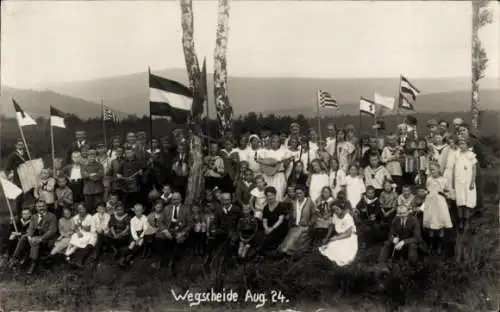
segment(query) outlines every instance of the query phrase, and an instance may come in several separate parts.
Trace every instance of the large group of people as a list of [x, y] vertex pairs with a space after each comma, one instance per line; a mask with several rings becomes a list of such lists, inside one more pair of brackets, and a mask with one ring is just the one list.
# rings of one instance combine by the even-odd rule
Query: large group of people
[[[60, 256], [79, 268], [90, 262], [99, 263], [104, 253], [109, 253], [120, 267], [130, 267], [138, 256], [154, 258], [154, 267], [168, 266], [174, 275], [180, 258], [187, 253], [211, 260], [222, 255], [244, 261], [259, 257], [300, 256], [316, 250], [338, 266], [351, 264], [357, 256], [358, 245], [383, 244], [379, 259], [382, 264], [397, 256], [415, 262], [426, 253], [441, 253], [445, 230], [454, 228], [460, 234], [470, 229], [470, 219], [474, 212], [482, 208], [482, 169], [486, 165], [480, 146], [470, 134], [468, 125], [459, 119], [450, 122], [430, 120], [425, 135], [417, 134], [415, 117], [409, 116], [393, 133], [387, 133], [382, 122], [376, 124], [371, 135], [361, 136], [351, 124], [344, 129], [328, 123], [324, 139], [315, 129], [303, 129], [296, 123], [291, 124], [289, 132], [277, 134], [265, 129], [260, 133], [244, 133], [238, 138], [226, 133], [221, 140], [208, 140], [202, 168], [204, 190], [202, 198], [189, 205], [185, 204], [188, 177], [192, 166], [189, 148], [192, 133], [176, 130], [171, 137], [148, 139], [145, 132], [127, 133], [123, 143], [121, 137], [113, 137], [109, 146], [87, 142], [85, 131], [76, 131], [76, 141], [69, 146], [65, 155], [54, 160], [53, 165], [42, 170], [33, 193], [35, 206], [26, 205], [26, 194], [17, 199], [17, 215], [7, 236], [2, 238], [2, 256], [10, 268], [29, 263], [28, 273], [33, 273], [40, 261]], [[23, 142], [19, 140], [7, 162], [6, 173], [14, 183], [19, 184], [16, 168], [27, 159]]]

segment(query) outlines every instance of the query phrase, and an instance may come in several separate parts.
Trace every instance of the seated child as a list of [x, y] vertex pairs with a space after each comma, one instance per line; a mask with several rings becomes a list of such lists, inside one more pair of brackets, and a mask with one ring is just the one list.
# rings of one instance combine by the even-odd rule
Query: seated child
[[53, 256], [57, 254], [61, 254], [65, 251], [69, 244], [72, 235], [75, 228], [72, 218], [72, 210], [68, 207], [62, 208], [62, 217], [58, 220], [59, 237], [57, 238], [53, 248], [50, 253], [50, 256]]
[[119, 197], [117, 193], [110, 193], [108, 200], [106, 203], [106, 211], [109, 215], [113, 215], [119, 203]]
[[407, 206], [410, 212], [413, 212], [414, 207], [413, 204], [415, 197], [412, 192], [411, 187], [408, 185], [404, 185], [402, 188], [402, 192], [398, 197], [397, 203], [398, 207], [401, 206]]
[[55, 190], [55, 215], [59, 218], [63, 215], [62, 211], [66, 208], [70, 208], [73, 204], [73, 193], [70, 187], [69, 187], [67, 178], [64, 176], [58, 176], [57, 179], [57, 186]]
[[358, 210], [361, 219], [367, 219], [371, 221], [375, 221], [376, 220], [380, 210], [380, 204], [379, 199], [376, 195], [376, 189], [372, 186], [368, 186], [364, 195], [363, 195], [356, 208]]
[[388, 225], [390, 225], [395, 215], [397, 206], [398, 194], [394, 190], [392, 186], [391, 182], [387, 181], [384, 184], [384, 188], [381, 194], [379, 199], [380, 207], [380, 215], [379, 215], [381, 223]]
[[238, 249], [238, 258], [242, 259], [246, 259], [250, 258], [255, 255], [258, 250], [259, 243], [258, 232], [259, 222], [257, 218], [253, 215], [251, 208], [248, 206], [243, 209], [243, 217], [239, 220], [237, 228], [238, 236], [239, 240]]
[[2, 243], [1, 245], [2, 249], [2, 253], [4, 260], [8, 260], [11, 257], [15, 250], [20, 237], [26, 234], [30, 225], [32, 215], [31, 210], [26, 208], [22, 210], [20, 219], [14, 221], [15, 225], [12, 221], [9, 225], [9, 236], [2, 239]]

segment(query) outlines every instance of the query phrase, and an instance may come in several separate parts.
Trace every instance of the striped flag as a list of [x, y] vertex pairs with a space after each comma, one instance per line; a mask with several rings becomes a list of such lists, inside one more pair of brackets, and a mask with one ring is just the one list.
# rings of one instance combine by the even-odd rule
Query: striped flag
[[32, 125], [37, 125], [36, 121], [21, 108], [17, 102], [13, 99], [12, 100], [16, 114], [16, 118], [20, 127]]
[[368, 114], [372, 116], [375, 116], [376, 110], [376, 103], [363, 97], [361, 97], [360, 100], [360, 112]]
[[414, 110], [414, 106], [411, 102], [411, 101], [415, 102], [418, 95], [420, 95], [420, 90], [419, 90], [405, 77], [401, 75], [400, 79], [399, 106], [401, 108], [409, 110]]
[[113, 122], [117, 122], [118, 121], [118, 117], [108, 106], [104, 105], [103, 106], [103, 119], [106, 120], [104, 121], [109, 120]]
[[61, 111], [57, 109], [52, 106], [50, 106], [50, 118], [51, 126], [53, 127], [66, 128], [64, 117], [66, 114]]
[[327, 92], [320, 90], [318, 90], [318, 103], [321, 108], [330, 107], [338, 107], [336, 100]]
[[186, 123], [191, 113], [193, 101], [193, 92], [187, 87], [176, 81], [171, 80], [149, 73], [149, 90], [150, 112], [151, 115], [163, 116], [167, 116], [171, 117], [173, 122], [180, 124]]

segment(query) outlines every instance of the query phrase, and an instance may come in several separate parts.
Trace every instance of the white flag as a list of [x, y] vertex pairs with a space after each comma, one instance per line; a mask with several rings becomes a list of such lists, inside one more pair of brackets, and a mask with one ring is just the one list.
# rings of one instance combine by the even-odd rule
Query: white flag
[[374, 102], [362, 97], [360, 99], [360, 112], [365, 113], [370, 115], [375, 116], [376, 111], [376, 107]]
[[19, 195], [23, 193], [21, 189], [17, 186], [8, 180], [0, 177], [0, 183], [2, 187], [5, 197], [12, 200], [16, 199]]
[[20, 105], [13, 99], [12, 99], [15, 111], [16, 111], [16, 118], [20, 127], [33, 125], [37, 125], [36, 121], [20, 107]]
[[374, 101], [375, 103], [392, 110], [393, 109], [394, 109], [395, 98], [391, 97], [387, 97], [376, 93], [374, 95]]

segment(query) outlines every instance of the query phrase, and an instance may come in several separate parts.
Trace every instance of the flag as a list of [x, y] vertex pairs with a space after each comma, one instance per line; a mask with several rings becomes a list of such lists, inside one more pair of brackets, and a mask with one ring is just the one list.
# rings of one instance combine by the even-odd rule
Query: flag
[[16, 118], [18, 123], [20, 127], [32, 125], [37, 125], [36, 121], [21, 108], [17, 102], [13, 99], [12, 99], [15, 111], [16, 111]]
[[335, 99], [327, 92], [320, 90], [318, 90], [318, 103], [321, 108], [330, 107], [337, 107], [337, 103]]
[[376, 110], [376, 103], [372, 101], [362, 97], [360, 99], [360, 111], [361, 113], [365, 113], [370, 115], [375, 116]]
[[0, 177], [0, 183], [2, 187], [5, 197], [12, 200], [16, 199], [19, 195], [23, 193], [21, 189], [17, 186], [8, 180], [4, 178]]
[[391, 97], [387, 97], [376, 93], [374, 95], [374, 102], [377, 104], [389, 109], [394, 109], [395, 98]]
[[53, 127], [66, 128], [66, 127], [64, 119], [65, 114], [61, 111], [57, 109], [52, 106], [50, 106], [50, 118], [51, 126]]
[[417, 96], [421, 93], [420, 92], [408, 79], [403, 76], [401, 76], [400, 85], [400, 94], [401, 94], [407, 97], [406, 98], [410, 97], [415, 101]]
[[154, 75], [149, 72], [149, 90], [150, 112], [151, 115], [165, 116], [170, 116], [173, 122], [180, 124], [186, 123], [191, 113], [193, 102], [193, 92], [187, 87], [178, 82]]
[[414, 110], [414, 105], [402, 94], [400, 94], [399, 105], [399, 107], [405, 109], [410, 110]]
[[[200, 76], [197, 83], [198, 83], [194, 96], [192, 112], [192, 116], [199, 116], [203, 113], [206, 102], [208, 100], [208, 96], [207, 91], [208, 91], [207, 84], [206, 60], [204, 59], [201, 72], [200, 71]], [[207, 114], [208, 117], [208, 111]]]
[[104, 105], [103, 106], [103, 118], [106, 122], [106, 120], [111, 120], [112, 122], [116, 122], [118, 121], [118, 117], [117, 116], [108, 106]]

